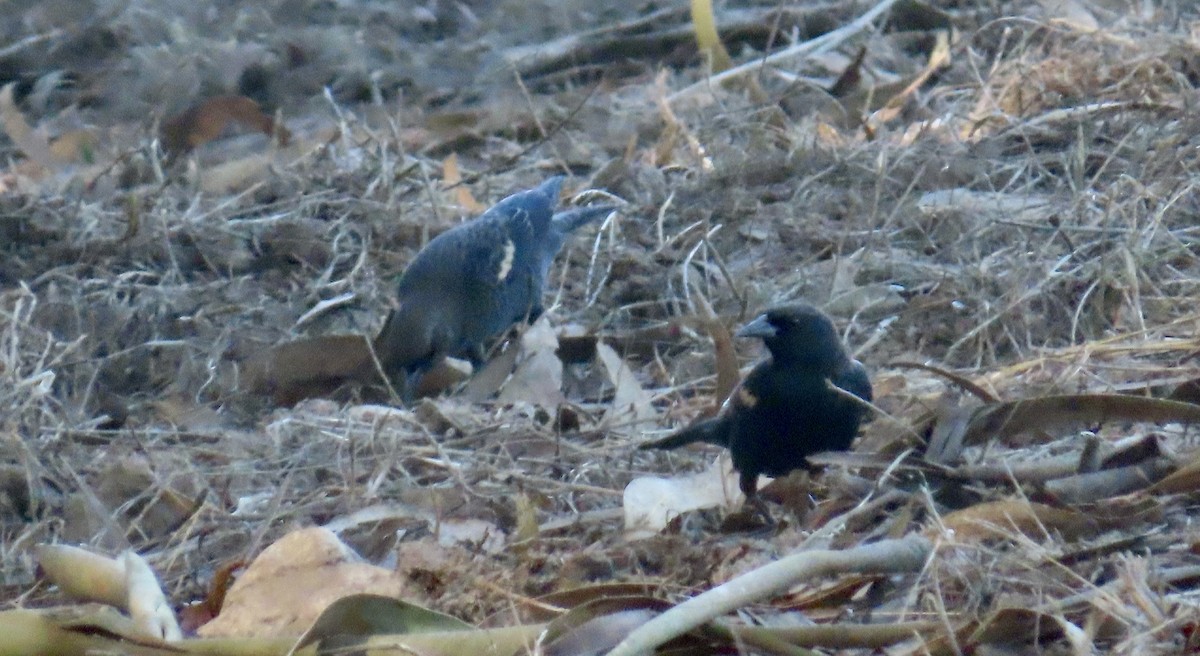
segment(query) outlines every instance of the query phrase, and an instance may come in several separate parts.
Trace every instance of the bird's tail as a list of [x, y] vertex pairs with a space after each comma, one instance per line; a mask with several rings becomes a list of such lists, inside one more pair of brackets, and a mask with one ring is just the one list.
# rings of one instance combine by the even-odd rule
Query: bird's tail
[[699, 421], [664, 438], [641, 444], [638, 448], [642, 450], [659, 449], [673, 449], [690, 444], [700, 442], [728, 447], [728, 432], [719, 417]]
[[596, 206], [579, 207], [561, 211], [554, 214], [552, 218], [552, 225], [557, 233], [564, 235], [589, 222], [601, 217], [605, 217], [617, 209], [617, 205], [598, 205]]

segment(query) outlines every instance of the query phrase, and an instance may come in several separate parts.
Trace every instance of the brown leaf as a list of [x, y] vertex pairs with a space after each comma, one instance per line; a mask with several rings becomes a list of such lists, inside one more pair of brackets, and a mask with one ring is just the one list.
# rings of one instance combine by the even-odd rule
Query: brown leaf
[[127, 596], [126, 580], [124, 566], [120, 561], [83, 549], [67, 545], [38, 545], [35, 552], [40, 572], [69, 599], [77, 601], [93, 601], [124, 609]]
[[936, 41], [925, 67], [921, 72], [911, 78], [905, 86], [889, 98], [886, 104], [872, 115], [867, 122], [867, 130], [871, 133], [875, 133], [884, 124], [900, 116], [902, 109], [909, 100], [936, 72], [950, 63], [950, 34], [946, 31], [938, 31], [935, 36]]
[[963, 438], [963, 445], [979, 444], [991, 439], [1001, 439], [1030, 431], [1044, 430], [1049, 432], [1069, 426], [1082, 424], [1089, 425], [1111, 421], [1200, 423], [1200, 406], [1182, 402], [1114, 394], [1084, 394], [1051, 396], [987, 405], [976, 411]]
[[443, 159], [443, 185], [454, 190], [456, 204], [471, 214], [480, 214], [489, 208], [475, 199], [470, 190], [463, 182], [459, 165], [457, 153], [452, 153]]
[[359, 335], [334, 335], [299, 340], [271, 347], [250, 358], [244, 365], [244, 389], [254, 394], [269, 396], [277, 405], [292, 405], [303, 399], [328, 395], [349, 382], [374, 383], [379, 382], [370, 354], [369, 340]]
[[216, 139], [232, 124], [237, 123], [270, 136], [277, 134], [281, 145], [287, 145], [291, 133], [282, 125], [276, 125], [272, 117], [264, 113], [256, 102], [249, 98], [237, 95], [223, 95], [206, 99], [164, 122], [160, 128], [160, 137], [163, 149], [171, 156], [183, 155], [204, 144]]
[[471, 402], [481, 402], [493, 396], [503, 387], [513, 372], [521, 349], [519, 345], [514, 343], [508, 343], [503, 350], [490, 360], [474, 374], [461, 391], [461, 396]]
[[1057, 531], [1070, 540], [1095, 532], [1101, 528], [1095, 520], [1087, 515], [1073, 510], [1055, 508], [1044, 504], [1030, 503], [1020, 500], [1004, 500], [980, 504], [945, 515], [941, 523], [948, 529], [953, 530], [958, 538], [967, 541], [1010, 538], [1016, 533], [1024, 534], [1035, 540], [1042, 540], [1046, 535], [1046, 531]]
[[203, 600], [183, 607], [179, 612], [181, 627], [186, 635], [194, 635], [199, 628], [219, 615], [224, 605], [225, 597], [235, 578], [234, 573], [244, 567], [245, 562], [239, 559], [224, 563], [218, 567], [209, 584], [207, 595]]

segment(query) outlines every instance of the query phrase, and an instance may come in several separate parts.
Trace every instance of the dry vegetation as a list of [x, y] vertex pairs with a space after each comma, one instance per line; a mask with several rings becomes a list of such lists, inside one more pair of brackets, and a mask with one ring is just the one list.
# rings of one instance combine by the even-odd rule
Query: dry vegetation
[[[683, 3], [371, 2], [132, 2], [17, 2], [6, 7], [0, 76], [16, 84], [0, 99], [5, 163], [0, 176], [0, 582], [5, 609], [73, 603], [36, 575], [35, 544], [63, 542], [144, 555], [175, 606], [205, 598], [223, 571], [301, 526], [328, 525], [367, 561], [395, 571], [403, 598], [473, 623], [518, 624], [530, 598], [596, 584], [641, 583], [555, 598], [562, 605], [621, 593], [678, 602], [787, 555], [857, 548], [886, 539], [923, 535], [935, 555], [911, 568], [899, 560], [766, 590], [724, 623], [796, 626], [803, 616], [838, 628], [829, 634], [704, 634], [706, 643], [782, 654], [792, 644], [936, 654], [1034, 646], [1135, 654], [1197, 649], [1199, 537], [1191, 511], [1199, 489], [1194, 406], [1145, 399], [1196, 400], [1200, 281], [1199, 11], [1187, 3], [1122, 0], [902, 2], [876, 20], [857, 21], [871, 3], [727, 3], [715, 16], [736, 71], [710, 81]], [[615, 220], [576, 235], [552, 269], [550, 322], [567, 343], [558, 389], [541, 387], [554, 338], [529, 339], [513, 384], [481, 403], [450, 392], [407, 409], [320, 399], [278, 409], [244, 391], [241, 362], [268, 347], [307, 336], [376, 332], [386, 315], [395, 278], [425, 239], [505, 195], [565, 171], [574, 189], [603, 189], [629, 203]], [[824, 306], [872, 373], [880, 412], [849, 457], [832, 458], [824, 476], [794, 475], [767, 488], [780, 525], [748, 533], [729, 507], [688, 512], [651, 537], [627, 535], [622, 498], [630, 481], [704, 471], [715, 452], [642, 453], [634, 445], [697, 417], [711, 403], [716, 367], [703, 313], [707, 302], [730, 327], [768, 304], [796, 297]], [[870, 643], [870, 623], [901, 627]], [[821, 49], [802, 44], [838, 28]], [[759, 355], [740, 343], [742, 365]]]

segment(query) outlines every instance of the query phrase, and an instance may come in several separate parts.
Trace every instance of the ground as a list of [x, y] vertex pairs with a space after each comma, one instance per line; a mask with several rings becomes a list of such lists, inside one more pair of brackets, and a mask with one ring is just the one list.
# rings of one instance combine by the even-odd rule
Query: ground
[[[0, 55], [3, 171], [0, 178], [0, 596], [6, 608], [51, 606], [71, 601], [37, 576], [34, 544], [77, 543], [111, 555], [130, 548], [146, 557], [175, 606], [206, 597], [218, 572], [302, 526], [329, 525], [365, 559], [403, 574], [407, 599], [477, 624], [521, 599], [599, 583], [635, 582], [674, 602], [792, 552], [919, 533], [958, 548], [870, 601], [809, 586], [760, 602], [756, 617], [844, 619], [908, 599], [905, 611], [936, 614], [939, 598], [964, 632], [1010, 608], [1040, 609], [1065, 627], [1048, 639], [1134, 654], [1188, 641], [1199, 614], [1189, 593], [1194, 574], [1189, 407], [1058, 398], [1067, 393], [1192, 401], [1200, 260], [1195, 94], [1200, 80], [1200, 11], [1186, 4], [1118, 0], [901, 2], [872, 20], [870, 3], [723, 2], [714, 15], [736, 72], [715, 78], [684, 3], [432, 2], [60, 2], [10, 3]], [[283, 343], [332, 335], [374, 335], [388, 313], [396, 279], [424, 241], [508, 195], [561, 173], [569, 189], [622, 203], [616, 217], [573, 236], [551, 270], [545, 323], [526, 332], [516, 373], [416, 402], [311, 399], [283, 408], [249, 390], [245, 363]], [[625, 524], [631, 481], [704, 472], [717, 457], [716, 448], [649, 454], [634, 447], [711, 411], [719, 385], [714, 340], [769, 305], [795, 298], [824, 307], [874, 379], [878, 409], [852, 456], [767, 487], [776, 525], [746, 529], [732, 506], [689, 512], [647, 538]], [[949, 456], [927, 468], [890, 463], [931, 440], [950, 440]], [[1138, 592], [1048, 610], [1031, 601], [1102, 591], [1118, 581]], [[1141, 484], [1099, 492], [1076, 479], [1140, 466]], [[1021, 416], [1023, 432], [979, 418], [988, 410]], [[754, 343], [736, 343], [740, 366], [763, 356]], [[1035, 410], [1002, 402], [1041, 399]], [[1056, 475], [1029, 472], [1067, 461]]]

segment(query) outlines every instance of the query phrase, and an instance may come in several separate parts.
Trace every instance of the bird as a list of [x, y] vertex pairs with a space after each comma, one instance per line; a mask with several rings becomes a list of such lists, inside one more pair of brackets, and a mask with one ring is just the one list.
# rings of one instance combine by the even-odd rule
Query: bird
[[581, 207], [555, 212], [564, 178], [554, 175], [535, 188], [508, 196], [476, 218], [434, 237], [414, 258], [399, 279], [396, 305], [371, 344], [386, 376], [410, 396], [422, 374], [448, 356], [469, 359], [477, 368], [484, 360], [484, 343], [522, 320], [535, 320], [543, 313], [542, 294], [551, 264], [573, 230], [617, 209], [609, 204]]
[[[739, 487], [749, 501], [755, 499], [759, 475], [780, 476], [807, 466], [807, 456], [820, 451], [848, 451], [873, 397], [870, 380], [864, 365], [850, 357], [828, 316], [810, 304], [799, 302], [772, 307], [737, 331], [736, 337], [762, 339], [770, 356], [757, 364], [731, 394], [716, 416], [699, 421], [671, 435], [640, 445], [640, 449], [673, 449], [699, 441], [729, 448], [734, 468], [739, 472]], [[853, 399], [832, 388], [831, 384], [857, 398]]]

